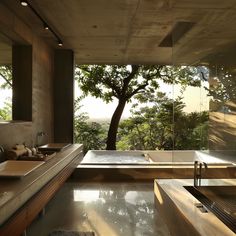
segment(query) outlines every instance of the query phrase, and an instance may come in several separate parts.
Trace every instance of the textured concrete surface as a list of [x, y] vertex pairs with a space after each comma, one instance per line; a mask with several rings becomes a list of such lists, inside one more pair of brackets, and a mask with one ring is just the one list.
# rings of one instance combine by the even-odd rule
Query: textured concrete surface
[[[210, 60], [221, 60], [222, 62], [229, 59], [229, 53], [232, 59], [236, 49], [234, 45], [236, 33], [233, 27], [236, 23], [235, 13], [236, 11], [236, 4], [234, 0], [220, 1], [222, 0], [191, 0], [187, 1], [183, 0], [128, 0], [124, 1], [114, 0], [93, 1], [73, 0], [49, 1], [51, 0], [36, 0], [31, 2], [32, 4], [46, 20], [59, 34], [64, 42], [64, 47], [75, 50], [76, 63], [111, 63], [168, 64], [177, 63], [182, 64], [194, 64], [200, 61], [203, 63]], [[3, 0], [3, 2], [41, 35], [55, 44], [54, 37], [49, 32], [45, 32], [42, 28], [42, 23], [37, 19], [29, 9], [22, 7], [16, 0]], [[165, 47], [161, 46], [161, 42], [169, 36], [169, 45], [175, 43], [173, 48], [169, 46]], [[188, 22], [192, 27], [186, 32], [182, 23]], [[222, 49], [228, 51], [228, 55], [222, 55]]]
[[34, 29], [32, 29], [6, 7], [0, 4], [0, 16], [1, 14], [0, 23], [0, 31], [4, 32], [9, 37], [11, 37], [12, 41], [17, 44], [32, 44], [33, 49], [32, 62], [32, 122], [26, 122], [0, 123], [0, 145], [6, 148], [10, 148], [17, 143], [21, 143], [25, 142], [29, 146], [35, 145], [37, 132], [43, 131], [47, 134], [39, 140], [42, 143], [51, 142], [53, 139], [53, 103], [52, 99], [53, 93], [52, 85], [53, 79], [53, 49], [45, 43], [43, 39], [39, 38], [35, 33]]

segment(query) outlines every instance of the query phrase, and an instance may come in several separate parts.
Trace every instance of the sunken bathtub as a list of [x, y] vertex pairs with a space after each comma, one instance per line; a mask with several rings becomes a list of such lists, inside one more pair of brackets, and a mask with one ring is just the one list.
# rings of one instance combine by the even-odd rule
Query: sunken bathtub
[[99, 175], [101, 179], [106, 178], [111, 179], [122, 174], [130, 177], [133, 179], [143, 179], [166, 178], [193, 178], [194, 161], [199, 161], [206, 162], [208, 167], [203, 174], [203, 178], [232, 178], [232, 174], [235, 175], [235, 164], [216, 156], [212, 156], [208, 151], [201, 151], [190, 150], [182, 151], [178, 150], [170, 151], [155, 151], [151, 150], [123, 151], [95, 150], [89, 150], [78, 167], [80, 176], [84, 174], [91, 178], [90, 174]]

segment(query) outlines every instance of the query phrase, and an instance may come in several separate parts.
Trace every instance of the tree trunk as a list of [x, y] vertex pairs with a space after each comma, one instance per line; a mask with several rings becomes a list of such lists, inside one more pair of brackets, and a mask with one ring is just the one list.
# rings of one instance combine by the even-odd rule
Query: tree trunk
[[118, 128], [119, 124], [124, 108], [126, 104], [126, 100], [119, 100], [118, 105], [116, 108], [116, 109], [113, 114], [109, 128], [107, 140], [106, 145], [107, 145], [106, 150], [116, 150], [116, 141]]

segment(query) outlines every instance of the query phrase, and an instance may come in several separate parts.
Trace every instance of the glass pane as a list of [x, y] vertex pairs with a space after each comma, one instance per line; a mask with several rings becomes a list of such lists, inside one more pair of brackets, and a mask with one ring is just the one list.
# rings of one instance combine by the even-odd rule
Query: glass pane
[[8, 39], [4, 36], [0, 34], [0, 122], [3, 121], [8, 121], [12, 119], [12, 48], [10, 43]]
[[[236, 123], [235, 114], [235, 98], [236, 94], [235, 87], [235, 79], [236, 71], [235, 54], [236, 50], [235, 43], [235, 36], [236, 32], [233, 26], [236, 21], [235, 9], [228, 6], [234, 3], [230, 1], [221, 2], [216, 6], [215, 1], [208, 1], [206, 5], [203, 1], [191, 2], [187, 5], [185, 1], [175, 1], [173, 4], [173, 27], [172, 32], [173, 64], [176, 66], [184, 66], [191, 72], [195, 73], [194, 79], [198, 79], [200, 83], [194, 87], [187, 84], [182, 92], [179, 85], [175, 82], [174, 91], [174, 96], [175, 100], [181, 95], [184, 106], [180, 114], [175, 114], [174, 119], [175, 130], [174, 135], [175, 141], [173, 150], [194, 150], [204, 153], [211, 154], [222, 159], [227, 159], [227, 156], [234, 153], [235, 147]], [[186, 155], [175, 152], [173, 157], [173, 161], [178, 161], [179, 155], [183, 157]], [[193, 160], [199, 156], [196, 153], [192, 156]], [[174, 105], [176, 113], [178, 109], [178, 103]]]

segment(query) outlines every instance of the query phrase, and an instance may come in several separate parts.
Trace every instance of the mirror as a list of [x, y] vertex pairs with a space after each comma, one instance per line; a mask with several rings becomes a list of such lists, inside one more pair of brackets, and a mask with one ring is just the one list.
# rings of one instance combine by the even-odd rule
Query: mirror
[[0, 122], [2, 123], [12, 121], [32, 121], [32, 46], [28, 44], [19, 44], [15, 42], [14, 43], [1, 33], [0, 34]]
[[12, 120], [12, 96], [13, 92], [12, 83], [12, 44], [10, 40], [7, 37], [0, 33], [0, 122]]

